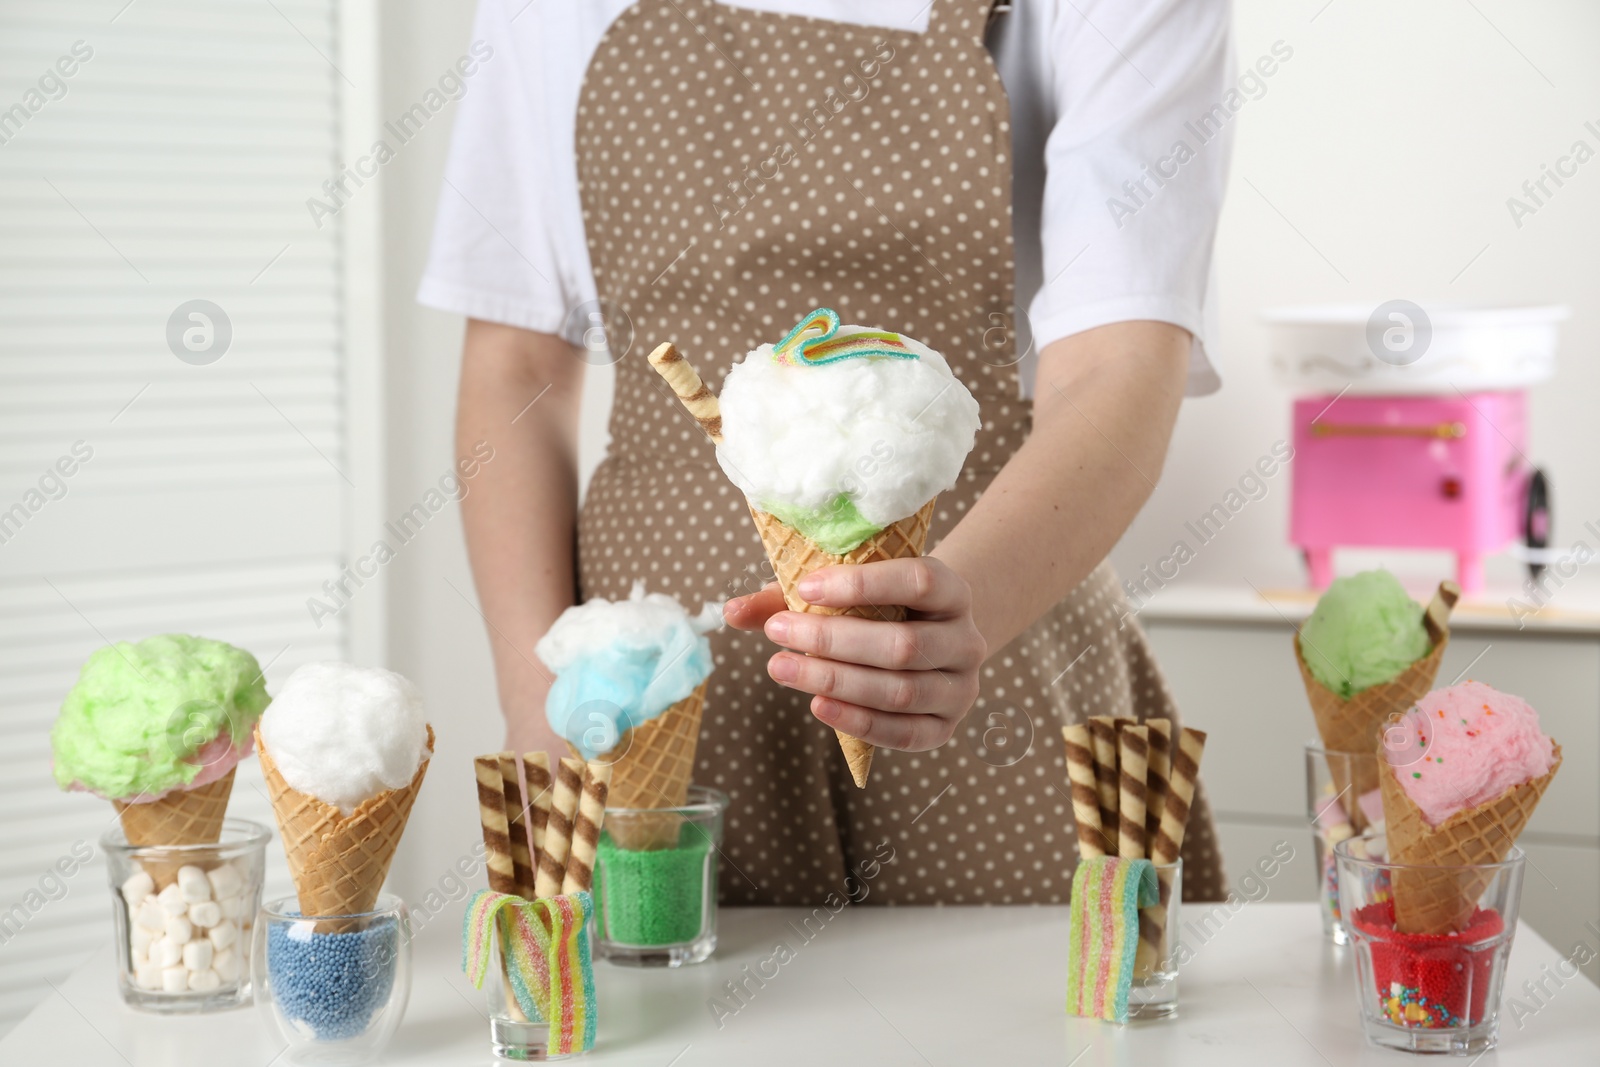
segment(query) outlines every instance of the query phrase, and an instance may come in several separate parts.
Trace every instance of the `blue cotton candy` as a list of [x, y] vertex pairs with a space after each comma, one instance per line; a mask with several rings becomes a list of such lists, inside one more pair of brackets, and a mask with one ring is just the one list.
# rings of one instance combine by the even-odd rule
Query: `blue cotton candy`
[[558, 674], [546, 700], [546, 716], [552, 728], [589, 760], [612, 750], [626, 731], [650, 721], [687, 696], [709, 675], [712, 665], [710, 643], [704, 635], [721, 624], [720, 613], [715, 604], [707, 604], [699, 617], [692, 617], [672, 599], [660, 594], [645, 595], [641, 582], [626, 601], [595, 600], [566, 611], [535, 650]]

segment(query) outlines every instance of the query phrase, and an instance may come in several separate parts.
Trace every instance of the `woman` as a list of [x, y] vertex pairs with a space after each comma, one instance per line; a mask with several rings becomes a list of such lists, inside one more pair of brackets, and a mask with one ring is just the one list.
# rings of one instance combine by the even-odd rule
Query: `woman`
[[[1091, 714], [1176, 717], [1165, 685], [1105, 557], [1155, 486], [1182, 395], [1216, 387], [1201, 338], [1207, 273], [1226, 160], [1226, 132], [1175, 162], [1174, 141], [1224, 93], [1228, 17], [1223, 0], [1025, 1], [1007, 12], [990, 0], [935, 0], [863, 12], [838, 0], [607, 0], [522, 7], [485, 0], [475, 32], [492, 50], [462, 100], [422, 302], [468, 316], [458, 415], [460, 447], [490, 439], [499, 457], [462, 505], [477, 587], [490, 628], [510, 747], [559, 748], [540, 713], [550, 678], [531, 648], [560, 611], [583, 598], [625, 596], [635, 578], [690, 605], [730, 596], [720, 635], [695, 780], [731, 794], [721, 894], [728, 903], [809, 904], [870, 869], [870, 899], [896, 903], [1065, 902], [1077, 852], [1058, 727]], [[716, 389], [728, 366], [820, 305], [838, 309], [844, 321], [904, 332], [942, 352], [982, 406], [983, 427], [958, 485], [939, 499], [928, 558], [819, 573], [801, 593], [817, 604], [906, 604], [904, 625], [786, 612], [741, 497], [643, 357], [660, 340], [674, 340]], [[603, 323], [617, 361], [610, 448], [578, 508], [577, 413], [586, 355], [568, 343]], [[1187, 897], [1214, 900], [1225, 893], [1208, 806], [1199, 796], [1185, 847]], [[833, 727], [884, 748], [865, 791], [853, 788], [833, 738]]]

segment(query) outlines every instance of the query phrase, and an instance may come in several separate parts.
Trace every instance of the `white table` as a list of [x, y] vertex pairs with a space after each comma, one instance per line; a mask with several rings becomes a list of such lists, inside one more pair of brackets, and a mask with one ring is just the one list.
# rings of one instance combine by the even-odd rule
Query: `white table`
[[[599, 964], [600, 1031], [593, 1064], [651, 1067], [777, 1067], [788, 1063], [928, 1067], [963, 1064], [1278, 1066], [1418, 1062], [1410, 1057], [1365, 1046], [1356, 1017], [1350, 952], [1323, 943], [1314, 904], [1246, 904], [1203, 945], [1190, 938], [1195, 957], [1183, 972], [1179, 1019], [1127, 1028], [1064, 1016], [1066, 908], [847, 908], [806, 941], [799, 932], [798, 909], [724, 910], [721, 947], [712, 962], [678, 971], [638, 971]], [[0, 1063], [10, 1067], [121, 1067], [268, 1067], [281, 1052], [254, 1008], [200, 1018], [162, 1018], [125, 1009], [114, 990], [109, 947], [86, 964], [0, 1043]], [[446, 912], [418, 935], [410, 1009], [384, 1064], [436, 1067], [491, 1063], [482, 997], [459, 973], [456, 927]], [[1600, 1043], [1600, 990], [1580, 977], [1567, 982], [1520, 1030], [1503, 1012], [1501, 1048], [1477, 1061], [1482, 1067], [1594, 1063]], [[788, 943], [795, 956], [718, 1026], [709, 1005], [718, 996], [731, 1009], [724, 985], [772, 954], [779, 940]], [[1560, 957], [1526, 926], [1519, 929], [1506, 986], [1513, 995]]]

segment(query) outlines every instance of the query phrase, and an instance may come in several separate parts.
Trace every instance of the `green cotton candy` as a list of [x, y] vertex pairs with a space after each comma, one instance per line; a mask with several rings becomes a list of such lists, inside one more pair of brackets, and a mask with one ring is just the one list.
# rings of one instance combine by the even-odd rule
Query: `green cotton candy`
[[1407, 594], [1397, 579], [1386, 570], [1374, 570], [1335, 580], [1319, 600], [1314, 611], [1301, 628], [1299, 638], [1301, 653], [1312, 676], [1324, 687], [1346, 699], [1369, 687], [1391, 681], [1430, 650], [1431, 642], [1423, 623], [1424, 608]]
[[885, 528], [874, 524], [862, 516], [851, 499], [841, 494], [825, 507], [820, 509], [810, 509], [763, 502], [761, 508], [787, 525], [803, 534], [816, 545], [832, 555], [844, 555]]
[[190, 759], [225, 731], [234, 745], [245, 745], [257, 720], [270, 702], [257, 660], [251, 653], [222, 642], [174, 633], [100, 648], [90, 656], [63, 705], [51, 735], [55, 777], [60, 788], [82, 787], [110, 799], [160, 793], [191, 782], [202, 768]]

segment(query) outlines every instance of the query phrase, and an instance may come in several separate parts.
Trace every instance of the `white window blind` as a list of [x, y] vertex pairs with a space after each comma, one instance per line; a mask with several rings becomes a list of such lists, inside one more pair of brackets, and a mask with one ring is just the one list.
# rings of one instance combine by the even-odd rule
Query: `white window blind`
[[[347, 528], [363, 522], [360, 503], [378, 492], [364, 440], [352, 441], [351, 402], [348, 214], [312, 224], [305, 205], [340, 168], [342, 107], [352, 86], [340, 64], [341, 11], [332, 0], [10, 0], [0, 8], [0, 919], [18, 903], [29, 914], [19, 933], [0, 925], [0, 1034], [110, 935], [109, 892], [99, 857], [66, 881], [65, 895], [28, 909], [43, 876], [78, 840], [94, 844], [115, 817], [107, 801], [55, 789], [47, 731], [84, 658], [104, 643], [181, 630], [229, 641], [256, 653], [272, 690], [302, 661], [348, 656], [354, 604], [316, 626], [305, 604], [342, 566]], [[241, 766], [229, 814], [272, 823], [255, 760]], [[288, 891], [280, 845], [272, 843], [270, 891]]]

